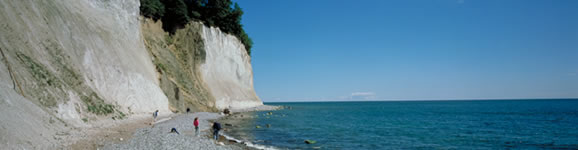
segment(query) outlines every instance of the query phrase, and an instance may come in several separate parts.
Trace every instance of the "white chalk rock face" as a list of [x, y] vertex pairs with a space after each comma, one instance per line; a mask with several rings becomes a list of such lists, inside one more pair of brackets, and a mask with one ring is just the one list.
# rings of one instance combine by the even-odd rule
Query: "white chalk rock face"
[[209, 88], [211, 93], [216, 99], [216, 107], [221, 110], [226, 108], [235, 109], [239, 109], [264, 105], [256, 94], [253, 87], [253, 77], [252, 68], [250, 62], [250, 57], [247, 53], [243, 44], [234, 36], [222, 32], [216, 28], [212, 28], [203, 27], [202, 36], [205, 42], [206, 57], [205, 62], [201, 67], [201, 73], [203, 79]]
[[[50, 57], [50, 51], [63, 54], [63, 58], [69, 58], [65, 65], [71, 68], [79, 69], [81, 80], [102, 98], [106, 102], [112, 104], [118, 104], [122, 111], [136, 113], [150, 112], [157, 110], [168, 113], [168, 100], [158, 85], [155, 68], [141, 38], [139, 15], [139, 0], [81, 0], [29, 1], [9, 0], [0, 2], [0, 18], [2, 22], [0, 45], [5, 51], [20, 51], [28, 55], [36, 61], [46, 65], [48, 69], [52, 68], [51, 62], [58, 58]], [[78, 119], [72, 113], [60, 114], [63, 119]], [[54, 49], [47, 49], [42, 43], [47, 41], [51, 43]], [[63, 105], [59, 109], [69, 109], [68, 105]], [[22, 41], [17, 44], [13, 41]], [[8, 81], [4, 83], [12, 83]]]
[[95, 79], [90, 81], [91, 85], [105, 96], [105, 99], [110, 99], [133, 112], [150, 112], [156, 110], [163, 112], [169, 112], [168, 107], [168, 100], [161, 89], [159, 88], [154, 66], [141, 38], [140, 37], [139, 6], [139, 0], [131, 0], [129, 1], [104, 1], [98, 5], [102, 8], [102, 12], [97, 13], [108, 13], [112, 19], [112, 23], [104, 25], [111, 28], [112, 37], [108, 43], [102, 43], [102, 45], [113, 45], [113, 46], [97, 49], [102, 52], [93, 53], [89, 49], [85, 54], [84, 65], [86, 69], [88, 79]]
[[[158, 85], [158, 82], [152, 60], [144, 46], [140, 33], [139, 10], [139, 0], [133, 0], [111, 1], [105, 0], [93, 0], [88, 2], [87, 8], [83, 8], [80, 4], [78, 13], [87, 13], [80, 16], [87, 16], [86, 21], [89, 33], [77, 31], [70, 33], [77, 34], [79, 38], [77, 42], [82, 43], [87, 46], [83, 49], [82, 63], [85, 75], [85, 79], [88, 85], [95, 89], [104, 99], [117, 104], [131, 112], [140, 113], [150, 112], [157, 110], [164, 112], [169, 112], [168, 107], [168, 100]], [[90, 33], [101, 33], [96, 35]]]

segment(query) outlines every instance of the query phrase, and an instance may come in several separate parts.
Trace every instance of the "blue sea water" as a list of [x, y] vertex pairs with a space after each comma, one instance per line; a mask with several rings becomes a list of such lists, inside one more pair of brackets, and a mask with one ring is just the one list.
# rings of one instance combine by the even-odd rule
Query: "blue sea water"
[[[470, 101], [411, 101], [351, 102], [318, 102], [284, 103], [265, 103], [269, 105], [284, 105], [286, 109], [271, 111], [273, 115], [267, 115], [268, 111], [249, 114], [259, 117], [241, 122], [240, 127], [227, 133], [235, 137], [250, 141], [257, 144], [273, 146], [280, 149], [578, 149], [578, 100], [504, 100]], [[305, 144], [303, 140], [315, 140], [316, 144]]]

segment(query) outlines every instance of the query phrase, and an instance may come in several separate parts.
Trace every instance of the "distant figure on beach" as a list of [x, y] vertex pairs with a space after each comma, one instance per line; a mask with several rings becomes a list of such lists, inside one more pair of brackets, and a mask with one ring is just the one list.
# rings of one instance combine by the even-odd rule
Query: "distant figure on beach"
[[198, 128], [199, 129], [198, 125], [199, 127], [198, 117], [195, 117], [194, 120], [193, 125], [194, 123], [195, 129], [195, 133], [197, 136], [199, 132]]
[[213, 128], [214, 138], [214, 139], [218, 141], [219, 135], [220, 134], [218, 134], [221, 129], [221, 127], [220, 123], [216, 122], [214, 122], [212, 128]]
[[155, 123], [156, 121], [157, 116], [158, 118], [158, 112], [160, 111], [156, 110], [153, 114], [153, 120], [151, 124], [151, 125]]
[[177, 128], [172, 128], [170, 132], [170, 133], [174, 133], [181, 134], [175, 129]]

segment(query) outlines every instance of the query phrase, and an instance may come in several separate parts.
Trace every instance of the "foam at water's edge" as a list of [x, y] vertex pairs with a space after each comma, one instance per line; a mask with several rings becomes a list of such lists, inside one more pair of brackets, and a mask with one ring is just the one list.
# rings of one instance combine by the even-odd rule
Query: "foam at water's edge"
[[221, 135], [225, 137], [228, 140], [232, 140], [238, 143], [241, 143], [248, 147], [254, 148], [262, 150], [278, 150], [278, 148], [272, 146], [268, 146], [256, 144], [254, 144], [250, 142], [240, 140], [225, 134], [221, 133]]

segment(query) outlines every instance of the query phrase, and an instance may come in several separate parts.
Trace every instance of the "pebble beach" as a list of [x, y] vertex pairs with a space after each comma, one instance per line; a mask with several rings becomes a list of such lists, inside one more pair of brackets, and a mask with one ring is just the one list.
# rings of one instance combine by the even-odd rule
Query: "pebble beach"
[[[153, 126], [139, 129], [134, 133], [133, 137], [126, 142], [110, 144], [103, 147], [102, 149], [109, 150], [129, 150], [152, 149], [188, 149], [211, 150], [225, 150], [244, 149], [235, 145], [219, 145], [213, 140], [209, 138], [210, 131], [211, 129], [210, 120], [214, 120], [223, 116], [217, 113], [199, 112], [198, 113], [184, 114], [175, 116], [165, 121], [160, 120]], [[199, 135], [195, 135], [193, 122], [195, 117], [199, 117]], [[176, 128], [179, 134], [170, 132], [172, 128]]]
[[[131, 138], [121, 142], [113, 142], [109, 143], [98, 149], [113, 150], [121, 150], [158, 149], [188, 149], [211, 150], [231, 150], [254, 149], [250, 147], [247, 147], [243, 144], [230, 141], [222, 136], [220, 138], [218, 142], [210, 138], [212, 135], [211, 126], [213, 121], [225, 116], [224, 114], [205, 112], [198, 112], [196, 113], [191, 113], [174, 115], [157, 120], [155, 124], [148, 127], [140, 128], [135, 131]], [[273, 106], [264, 106], [266, 105], [253, 108], [240, 110], [232, 110], [232, 112], [260, 111], [277, 109], [279, 107]], [[199, 117], [199, 128], [200, 132], [197, 135], [194, 130], [193, 122], [195, 117]], [[172, 128], [176, 128], [179, 134], [170, 132]], [[221, 131], [221, 133], [226, 132], [226, 128], [225, 131]]]

